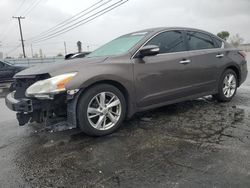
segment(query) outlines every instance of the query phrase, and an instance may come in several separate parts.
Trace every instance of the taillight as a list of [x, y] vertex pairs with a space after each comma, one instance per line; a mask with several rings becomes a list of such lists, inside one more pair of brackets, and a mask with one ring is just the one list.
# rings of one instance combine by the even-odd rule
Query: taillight
[[238, 53], [245, 59], [246, 59], [246, 53], [243, 51], [239, 51]]

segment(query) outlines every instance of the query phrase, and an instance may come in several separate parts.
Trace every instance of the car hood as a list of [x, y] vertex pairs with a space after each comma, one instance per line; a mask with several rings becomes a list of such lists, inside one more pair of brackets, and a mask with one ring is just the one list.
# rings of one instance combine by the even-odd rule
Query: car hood
[[48, 74], [52, 77], [60, 74], [72, 72], [77, 72], [80, 70], [85, 69], [89, 66], [92, 66], [98, 63], [104, 62], [107, 58], [108, 57], [103, 57], [101, 58], [86, 58], [69, 60], [62, 62], [54, 63], [40, 64], [30, 68], [24, 70], [18, 73], [14, 76], [14, 78], [37, 75]]

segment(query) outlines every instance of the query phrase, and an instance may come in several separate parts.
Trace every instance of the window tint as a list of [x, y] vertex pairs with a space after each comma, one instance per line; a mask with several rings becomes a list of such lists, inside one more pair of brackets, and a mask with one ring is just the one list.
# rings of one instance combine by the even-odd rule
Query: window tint
[[146, 45], [156, 45], [160, 47], [160, 53], [168, 53], [175, 52], [186, 51], [183, 38], [181, 31], [169, 31], [160, 34], [156, 36], [147, 43]]
[[189, 50], [195, 50], [208, 49], [215, 48], [212, 38], [209, 35], [194, 31], [190, 31], [188, 32], [187, 33], [187, 37], [189, 48]]
[[215, 45], [217, 48], [221, 48], [222, 46], [222, 41], [214, 37], [213, 37], [215, 44]]

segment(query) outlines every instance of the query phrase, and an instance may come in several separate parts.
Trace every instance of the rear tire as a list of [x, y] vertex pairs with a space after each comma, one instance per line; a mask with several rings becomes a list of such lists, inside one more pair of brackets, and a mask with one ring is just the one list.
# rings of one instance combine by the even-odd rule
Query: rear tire
[[224, 71], [221, 77], [218, 88], [218, 93], [212, 96], [220, 102], [228, 102], [232, 100], [232, 99], [235, 95], [237, 91], [238, 81], [237, 76], [234, 70], [230, 69], [228, 69]]
[[113, 132], [120, 127], [125, 117], [126, 111], [126, 103], [125, 99], [123, 95], [119, 89], [111, 85], [107, 84], [99, 84], [90, 88], [81, 96], [77, 105], [77, 115], [78, 125], [83, 132], [89, 135], [94, 136], [101, 136], [109, 134]]

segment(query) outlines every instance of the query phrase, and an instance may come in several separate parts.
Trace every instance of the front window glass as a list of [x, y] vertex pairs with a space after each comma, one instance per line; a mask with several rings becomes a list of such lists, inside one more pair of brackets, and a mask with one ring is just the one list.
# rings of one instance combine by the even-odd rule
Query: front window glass
[[186, 49], [184, 43], [183, 37], [181, 31], [169, 31], [162, 33], [158, 35], [148, 42], [146, 45], [157, 45], [160, 49], [160, 54], [163, 53], [168, 53], [177, 52], [186, 51]]
[[187, 37], [189, 46], [189, 50], [197, 50], [208, 49], [215, 48], [212, 38], [209, 35], [194, 31], [190, 31], [188, 32], [187, 33]]
[[108, 43], [94, 51], [85, 57], [95, 57], [108, 56], [112, 56], [119, 55], [123, 54], [127, 52], [141, 40], [146, 34], [146, 32], [142, 33], [135, 33], [123, 36], [111, 41], [111, 42]]

